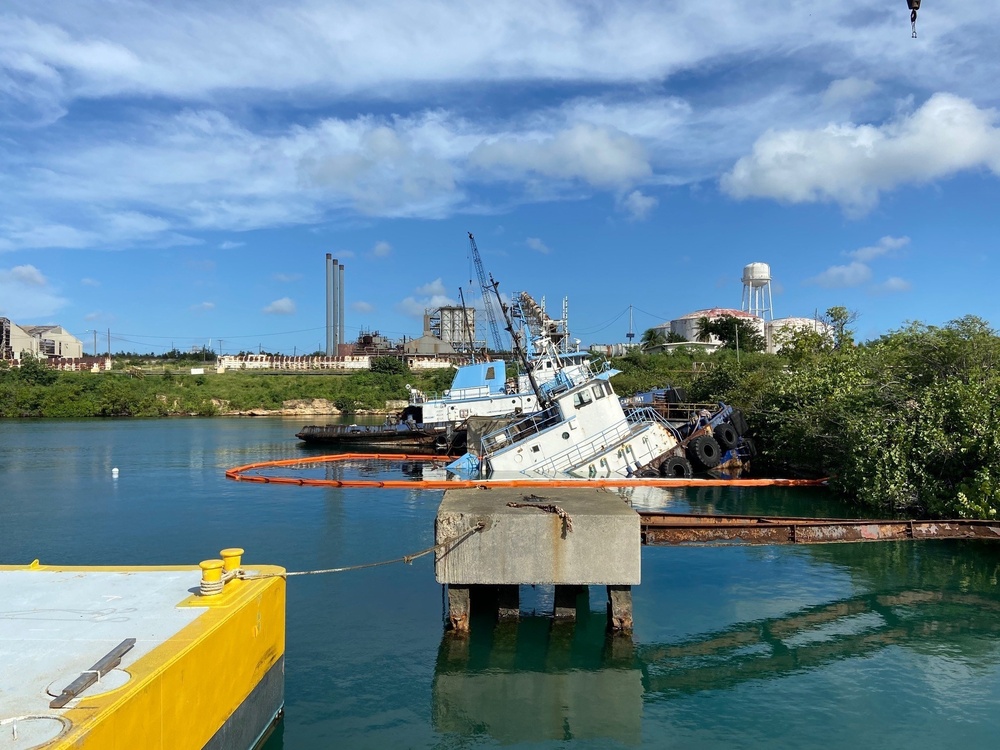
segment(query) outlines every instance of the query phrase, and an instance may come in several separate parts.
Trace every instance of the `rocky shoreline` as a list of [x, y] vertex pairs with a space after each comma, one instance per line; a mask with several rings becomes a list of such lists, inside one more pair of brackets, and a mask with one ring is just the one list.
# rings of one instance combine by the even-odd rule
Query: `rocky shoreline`
[[[293, 399], [284, 401], [282, 407], [278, 409], [255, 408], [244, 410], [233, 410], [228, 408], [228, 402], [214, 398], [212, 402], [219, 411], [219, 416], [248, 416], [255, 417], [259, 416], [268, 417], [278, 416], [297, 417], [326, 416], [340, 416], [346, 413], [337, 408], [331, 400], [320, 398], [311, 399]], [[360, 410], [348, 413], [366, 416], [382, 416], [396, 413], [406, 406], [406, 401], [391, 401], [386, 403], [385, 409], [379, 410]]]

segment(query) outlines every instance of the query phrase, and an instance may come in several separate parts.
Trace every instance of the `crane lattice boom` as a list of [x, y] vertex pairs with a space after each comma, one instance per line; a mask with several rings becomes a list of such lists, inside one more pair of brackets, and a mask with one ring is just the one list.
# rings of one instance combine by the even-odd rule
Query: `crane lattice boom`
[[496, 314], [490, 297], [495, 293], [492, 285], [488, 284], [479, 252], [473, 234], [468, 232], [473, 260], [475, 265], [482, 294], [484, 306], [495, 351], [504, 351]]

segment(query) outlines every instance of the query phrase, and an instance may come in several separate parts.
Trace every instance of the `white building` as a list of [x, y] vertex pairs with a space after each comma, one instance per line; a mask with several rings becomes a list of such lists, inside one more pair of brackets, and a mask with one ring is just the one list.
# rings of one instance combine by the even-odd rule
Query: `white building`
[[60, 358], [79, 358], [83, 356], [83, 343], [59, 325], [50, 325], [48, 326], [24, 326], [23, 330], [37, 341], [37, 356]]
[[82, 342], [60, 326], [19, 326], [6, 318], [0, 318], [0, 359], [19, 362], [25, 352], [37, 358], [55, 358], [68, 359], [81, 358], [83, 354]]
[[[704, 348], [718, 348], [722, 343], [717, 337], [710, 335], [706, 341], [701, 341], [699, 337], [700, 331], [700, 321], [704, 318], [712, 321], [725, 317], [734, 317], [750, 321], [761, 334], [765, 336], [765, 324], [762, 318], [742, 310], [727, 308], [710, 308], [691, 312], [662, 325], [656, 327], [663, 331], [665, 335], [670, 333], [684, 338], [686, 342], [710, 345]], [[675, 346], [683, 346], [682, 343]]]
[[783, 337], [797, 330], [807, 330], [819, 333], [833, 341], [833, 328], [827, 323], [816, 318], [796, 317], [786, 317], [771, 321], [768, 325], [767, 343], [769, 352], [774, 353], [781, 350]]

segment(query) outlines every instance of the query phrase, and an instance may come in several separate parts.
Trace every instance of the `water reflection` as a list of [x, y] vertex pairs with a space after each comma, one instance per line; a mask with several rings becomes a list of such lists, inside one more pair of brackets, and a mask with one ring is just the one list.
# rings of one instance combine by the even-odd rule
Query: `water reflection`
[[439, 646], [432, 688], [432, 714], [435, 731], [469, 737], [486, 735], [501, 744], [577, 739], [600, 739], [623, 745], [641, 744], [643, 706], [708, 691], [729, 691], [749, 681], [781, 679], [794, 674], [813, 672], [840, 661], [863, 658], [895, 646], [928, 656], [931, 673], [961, 663], [966, 670], [993, 670], [1000, 661], [1000, 602], [990, 596], [942, 590], [901, 589], [868, 593], [801, 609], [779, 617], [750, 621], [674, 643], [634, 645], [631, 639], [605, 635], [605, 613], [581, 612], [576, 625], [556, 623], [547, 616], [526, 616], [514, 623], [473, 622], [470, 635], [462, 638], [446, 633]]
[[574, 624], [554, 624], [550, 618], [534, 616], [496, 625], [474, 621], [469, 637], [445, 634], [439, 648], [432, 688], [432, 718], [436, 732], [469, 736], [488, 736], [502, 744], [551, 740], [605, 739], [625, 745], [638, 745], [641, 739], [642, 695], [642, 673], [634, 657], [634, 648], [631, 639], [605, 636], [605, 614], [587, 612]]
[[870, 593], [801, 610], [782, 617], [737, 624], [725, 630], [677, 644], [646, 645], [637, 651], [637, 659], [642, 666], [646, 692], [667, 694], [726, 689], [750, 680], [773, 679], [790, 673], [814, 670], [834, 661], [865, 656], [893, 645], [934, 652], [936, 643], [963, 644], [962, 657], [991, 666], [997, 663], [996, 633], [1000, 633], [1000, 602], [978, 595], [938, 591], [904, 590], [891, 593]]

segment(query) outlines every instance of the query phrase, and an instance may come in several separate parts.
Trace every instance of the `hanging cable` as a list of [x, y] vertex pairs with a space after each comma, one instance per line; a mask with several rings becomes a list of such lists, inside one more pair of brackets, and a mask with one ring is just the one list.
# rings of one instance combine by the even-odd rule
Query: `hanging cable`
[[920, 7], [921, 0], [907, 0], [908, 6], [911, 12], [910, 15], [912, 33], [911, 34], [911, 38], [917, 38], [916, 24], [917, 16], [917, 12]]

